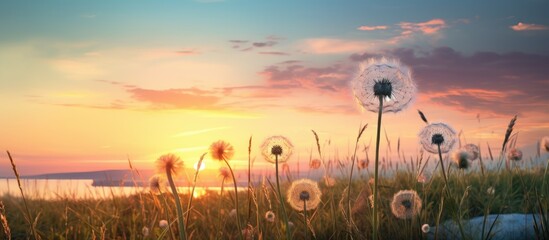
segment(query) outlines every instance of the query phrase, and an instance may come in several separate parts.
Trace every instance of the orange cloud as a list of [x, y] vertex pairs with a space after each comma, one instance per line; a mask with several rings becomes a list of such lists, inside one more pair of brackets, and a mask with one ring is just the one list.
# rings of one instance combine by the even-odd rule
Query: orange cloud
[[515, 31], [530, 31], [549, 30], [549, 26], [542, 25], [536, 24], [531, 24], [519, 22], [518, 24], [510, 26], [510, 28], [514, 30]]
[[435, 34], [447, 26], [446, 22], [442, 19], [434, 19], [424, 22], [415, 23], [411, 22], [402, 22], [398, 24], [401, 28], [403, 30], [402, 35], [407, 35], [411, 34], [415, 32], [420, 32], [424, 34], [429, 35]]
[[388, 29], [388, 26], [382, 25], [378, 25], [380, 26], [361, 26], [357, 28], [358, 30], [367, 31], [381, 30], [385, 30]]

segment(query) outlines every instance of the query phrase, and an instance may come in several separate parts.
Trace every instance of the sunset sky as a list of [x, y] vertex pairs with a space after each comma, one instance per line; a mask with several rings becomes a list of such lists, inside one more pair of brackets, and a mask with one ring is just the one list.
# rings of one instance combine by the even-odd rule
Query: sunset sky
[[[359, 63], [371, 57], [385, 56], [399, 59], [412, 69], [419, 93], [415, 101], [405, 112], [384, 115], [383, 127], [394, 145], [400, 137], [403, 150], [414, 157], [418, 153], [417, 134], [424, 125], [416, 111], [421, 109], [431, 122], [444, 121], [461, 131], [466, 142], [489, 144], [495, 149], [500, 146], [509, 120], [517, 113], [518, 146], [533, 153], [538, 140], [549, 132], [549, 1], [297, 1], [201, 0], [156, 3], [151, 1], [0, 1], [0, 149], [11, 151], [22, 175], [45, 173], [128, 168], [127, 157], [140, 169], [153, 169], [155, 158], [165, 153], [177, 153], [190, 168], [213, 141], [223, 139], [235, 145], [236, 155], [232, 161], [238, 169], [247, 165], [248, 138], [253, 135], [252, 156], [258, 169], [272, 167], [259, 154], [259, 144], [270, 135], [285, 135], [297, 148], [289, 164], [307, 161], [315, 143], [311, 129], [317, 131], [327, 156], [349, 157], [360, 124], [369, 124], [361, 145], [375, 141], [376, 114], [362, 111], [353, 98], [348, 82], [356, 76]], [[5, 152], [0, 155], [0, 176], [12, 176], [11, 167]], [[207, 168], [216, 169], [221, 165], [206, 159]]]

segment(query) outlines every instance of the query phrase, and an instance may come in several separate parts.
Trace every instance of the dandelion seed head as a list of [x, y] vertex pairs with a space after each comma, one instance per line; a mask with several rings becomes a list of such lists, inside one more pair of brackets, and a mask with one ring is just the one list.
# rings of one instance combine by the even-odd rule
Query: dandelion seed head
[[265, 214], [265, 218], [267, 222], [271, 222], [271, 223], [275, 221], [276, 216], [274, 212], [270, 211], [267, 211]]
[[236, 209], [231, 209], [231, 211], [229, 213], [229, 217], [233, 218], [237, 216], [237, 212]]
[[358, 165], [359, 170], [360, 169], [364, 169], [368, 168], [368, 164], [369, 165], [367, 160], [361, 160]]
[[229, 179], [231, 177], [230, 172], [230, 170], [226, 167], [223, 167], [219, 168], [219, 176], [220, 176], [225, 179]]
[[495, 194], [495, 190], [494, 187], [489, 187], [486, 192], [488, 193], [486, 194], [493, 195]]
[[148, 237], [150, 233], [149, 228], [145, 226], [142, 228], [142, 234], [144, 237]]
[[336, 184], [336, 180], [333, 178], [328, 176], [324, 176], [326, 177], [323, 177], [325, 185], [328, 187], [332, 187]]
[[288, 190], [287, 195], [288, 200], [287, 200], [291, 207], [298, 211], [304, 211], [304, 200], [306, 203], [306, 209], [311, 210], [317, 208], [321, 201], [321, 196], [322, 194], [318, 186], [318, 183], [309, 179], [300, 179], [292, 182], [291, 186]]
[[546, 136], [542, 138], [540, 142], [540, 149], [541, 151], [539, 152], [549, 152], [549, 136]]
[[165, 192], [166, 186], [166, 180], [164, 177], [164, 175], [158, 174], [154, 174], [149, 180], [149, 188], [152, 194], [159, 194], [163, 192]]
[[470, 153], [465, 150], [459, 150], [455, 152], [454, 152], [452, 156], [452, 158], [453, 162], [457, 165], [459, 169], [466, 169], [469, 167], [469, 163]]
[[300, 200], [303, 201], [309, 201], [310, 197], [310, 195], [308, 191], [302, 191], [299, 196]]
[[293, 150], [293, 146], [287, 138], [283, 136], [272, 136], [264, 140], [261, 146], [261, 152], [266, 161], [273, 163], [275, 163], [278, 157], [278, 162], [286, 162], [292, 154]]
[[320, 168], [321, 164], [321, 161], [318, 159], [314, 159], [309, 163], [309, 167], [312, 169], [316, 169]]
[[172, 175], [176, 176], [180, 174], [183, 169], [183, 165], [184, 166], [183, 162], [179, 157], [175, 155], [170, 153], [171, 154], [166, 154], [159, 157], [156, 161], [157, 172], [161, 174], [167, 174], [169, 171]]
[[392, 212], [394, 216], [400, 219], [409, 219], [419, 214], [422, 207], [422, 203], [416, 191], [412, 190], [401, 190], [394, 195], [392, 200], [391, 207]]
[[468, 160], [473, 161], [479, 158], [480, 154], [480, 150], [478, 146], [474, 144], [466, 144], [463, 148], [463, 150], [467, 151], [469, 155], [469, 156]]
[[522, 159], [523, 155], [522, 151], [518, 149], [514, 148], [508, 152], [508, 159], [511, 160], [516, 161], [520, 161]]
[[430, 231], [430, 226], [427, 224], [423, 224], [421, 228], [421, 231], [424, 233], [429, 233]]
[[168, 222], [167, 220], [160, 220], [159, 223], [159, 227], [162, 228], [167, 228], [169, 223]]
[[221, 161], [226, 160], [230, 160], [234, 155], [234, 150], [233, 146], [229, 143], [222, 140], [218, 140], [210, 145], [209, 150], [210, 154], [212, 158], [213, 159]]
[[448, 125], [444, 123], [431, 123], [422, 129], [419, 134], [420, 143], [427, 152], [434, 153], [438, 153], [438, 144], [440, 147], [441, 153], [446, 153], [450, 151], [454, 146], [457, 139], [455, 130]]
[[362, 63], [357, 75], [351, 82], [351, 87], [358, 103], [366, 110], [374, 112], [379, 112], [379, 96], [384, 99], [382, 112], [399, 112], [408, 106], [413, 100], [416, 94], [416, 86], [412, 79], [411, 72], [408, 67], [393, 59], [385, 59], [387, 58], [375, 59], [372, 58]]

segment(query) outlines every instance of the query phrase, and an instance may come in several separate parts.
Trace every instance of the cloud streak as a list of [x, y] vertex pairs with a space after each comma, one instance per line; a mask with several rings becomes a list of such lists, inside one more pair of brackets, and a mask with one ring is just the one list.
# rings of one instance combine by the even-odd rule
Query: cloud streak
[[389, 28], [388, 26], [384, 25], [372, 26], [368, 26], [364, 25], [359, 27], [356, 29], [363, 31], [370, 31], [381, 30], [385, 30]]
[[519, 22], [515, 25], [510, 26], [511, 29], [515, 31], [534, 31], [549, 30], [549, 26], [537, 24], [532, 24]]

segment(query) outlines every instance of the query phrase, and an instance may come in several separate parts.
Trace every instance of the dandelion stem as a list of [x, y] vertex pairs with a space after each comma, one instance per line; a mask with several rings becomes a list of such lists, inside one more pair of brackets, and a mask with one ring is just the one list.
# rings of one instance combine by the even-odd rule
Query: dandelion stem
[[308, 238], [308, 222], [307, 215], [306, 200], [303, 200], [304, 206], [304, 211], [303, 209], [304, 214], [305, 230], [305, 239], [307, 240]]
[[452, 197], [449, 189], [449, 185], [448, 180], [446, 175], [446, 171], [444, 165], [442, 157], [441, 149], [440, 148], [440, 144], [437, 144], [438, 152], [441, 168], [441, 169], [445, 183], [446, 187], [446, 189], [448, 196], [450, 196], [451, 199]]
[[373, 194], [374, 198], [373, 211], [373, 240], [377, 240], [378, 238], [378, 194], [379, 196], [378, 189], [378, 177], [379, 159], [379, 155], [380, 135], [381, 125], [383, 106], [383, 96], [379, 96], [379, 106], [377, 126], [376, 147], [375, 163], [374, 182], [374, 187]]
[[178, 218], [177, 220], [178, 222], [179, 232], [178, 230], [180, 240], [186, 240], [186, 235], [185, 228], [183, 220], [183, 213], [180, 200], [175, 184], [173, 180], [172, 173], [171, 174], [172, 169], [170, 168], [166, 168], [166, 174], [175, 200]]
[[224, 157], [223, 159], [228, 167], [232, 177], [234, 186], [235, 198], [235, 202], [236, 216], [238, 231], [239, 235], [239, 239], [243, 240], [242, 230], [239, 215], [239, 209], [238, 192], [236, 179], [234, 175], [234, 173], [230, 165], [226, 159]]
[[287, 212], [286, 214], [285, 208], [284, 201], [283, 197], [281, 193], [279, 179], [278, 157], [278, 155], [275, 154], [276, 182], [278, 195], [279, 195], [280, 204], [282, 209], [283, 216], [284, 218], [286, 230], [286, 236], [287, 240], [290, 240], [291, 238], [289, 226]]

